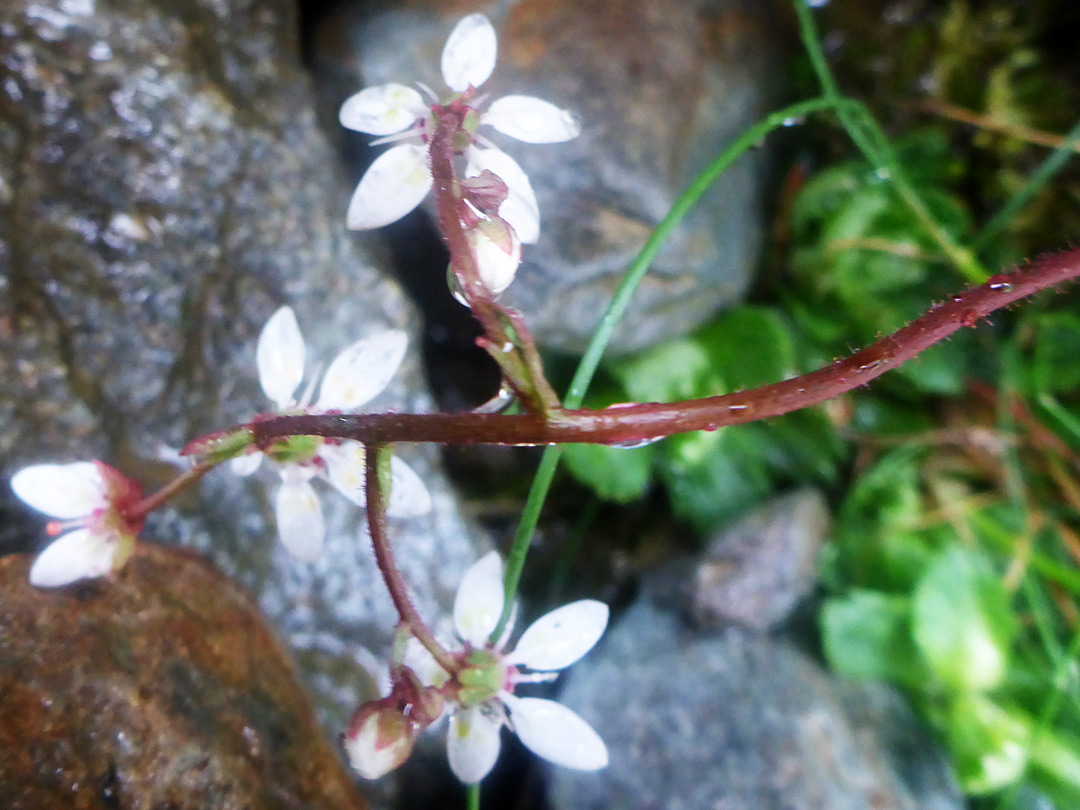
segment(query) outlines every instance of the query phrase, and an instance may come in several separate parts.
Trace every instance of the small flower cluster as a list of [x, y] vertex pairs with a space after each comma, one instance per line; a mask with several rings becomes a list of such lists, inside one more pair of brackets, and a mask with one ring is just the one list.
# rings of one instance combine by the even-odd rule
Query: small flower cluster
[[[590, 771], [607, 765], [608, 755], [603, 741], [581, 717], [554, 701], [517, 695], [519, 685], [547, 681], [588, 652], [602, 636], [608, 621], [608, 607], [593, 600], [578, 601], [546, 614], [525, 630], [514, 649], [506, 649], [512, 621], [497, 643], [492, 641], [506, 601], [500, 556], [492, 552], [477, 562], [464, 577], [452, 611], [456, 640], [442, 648], [429, 636], [430, 651], [413, 638], [397, 648], [388, 695], [359, 708], [344, 738], [351, 765], [364, 777], [375, 778], [398, 766], [408, 756], [420, 731], [448, 716], [448, 755], [452, 770], [464, 783], [478, 783], [496, 763], [502, 726], [510, 727], [530, 750], [557, 764]], [[476, 131], [482, 124], [529, 143], [557, 143], [575, 138], [581, 129], [572, 114], [532, 96], [508, 95], [489, 102], [477, 92], [494, 70], [497, 46], [495, 30], [483, 14], [471, 14], [456, 25], [442, 51], [442, 75], [452, 95], [440, 101], [431, 90], [391, 84], [368, 88], [346, 100], [339, 113], [342, 125], [397, 144], [374, 161], [354, 192], [346, 218], [351, 229], [385, 226], [415, 208], [433, 187], [431, 140], [442, 115], [441, 139], [453, 133], [452, 146], [439, 153], [453, 171], [452, 204], [483, 286], [495, 297], [507, 288], [517, 272], [523, 246], [539, 238], [539, 209], [530, 181], [518, 163]], [[40, 554], [29, 573], [34, 586], [54, 587], [115, 572], [130, 558], [146, 515], [217, 464], [227, 462], [237, 475], [251, 475], [266, 462], [275, 466], [280, 480], [274, 499], [278, 535], [285, 548], [302, 560], [313, 561], [322, 553], [325, 531], [322, 508], [311, 479], [321, 478], [354, 504], [365, 506], [365, 447], [358, 442], [297, 435], [255, 447], [250, 426], [201, 438], [184, 450], [196, 463], [167, 488], [145, 499], [137, 484], [101, 461], [34, 465], [19, 470], [10, 481], [20, 500], [52, 517], [46, 532], [59, 537]], [[408, 338], [399, 330], [385, 331], [352, 343], [333, 359], [320, 380], [313, 374], [302, 393], [307, 349], [293, 310], [283, 306], [270, 318], [259, 336], [255, 354], [259, 383], [279, 414], [330, 414], [355, 411], [383, 391], [403, 361]], [[430, 511], [432, 501], [421, 479], [403, 462], [392, 456], [386, 515], [410, 518]], [[463, 303], [456, 272], [452, 259], [451, 288]]]
[[[401, 330], [388, 330], [350, 344], [333, 359], [322, 378], [317, 399], [313, 400], [314, 378], [299, 399], [295, 398], [304, 376], [306, 347], [293, 310], [283, 306], [270, 318], [260, 334], [256, 351], [258, 374], [263, 391], [281, 413], [337, 413], [357, 410], [384, 390], [404, 359], [408, 338]], [[274, 503], [279, 537], [287, 549], [300, 559], [311, 562], [321, 555], [325, 532], [322, 509], [310, 479], [323, 478], [342, 495], [358, 506], [365, 506], [365, 451], [360, 442], [327, 440], [312, 435], [285, 439], [262, 451], [252, 448], [230, 462], [234, 473], [247, 476], [259, 468], [264, 458], [276, 463], [281, 480]], [[431, 510], [431, 499], [420, 477], [404, 462], [395, 456], [391, 460], [392, 487], [387, 508], [388, 516], [402, 518], [419, 516]]]
[[464, 174], [459, 181], [461, 200], [459, 213], [483, 283], [495, 296], [504, 291], [514, 279], [521, 255], [521, 245], [535, 243], [539, 236], [540, 215], [534, 190], [520, 165], [475, 130], [485, 124], [508, 136], [527, 143], [546, 144], [571, 140], [581, 132], [574, 115], [536, 97], [508, 94], [489, 103], [476, 93], [494, 70], [497, 48], [496, 32], [487, 17], [478, 13], [463, 18], [451, 32], [443, 50], [441, 64], [443, 78], [453, 95], [441, 102], [428, 87], [419, 86], [429, 99], [428, 103], [416, 89], [395, 82], [367, 88], [345, 100], [338, 117], [345, 128], [382, 137], [374, 143], [398, 142], [375, 160], [359, 182], [349, 206], [346, 223], [353, 229], [374, 229], [395, 221], [417, 207], [433, 186], [427, 146], [439, 113], [451, 107], [461, 112], [464, 125], [455, 144], [465, 161]]
[[602, 636], [608, 621], [608, 606], [594, 600], [579, 600], [544, 615], [525, 630], [513, 650], [505, 650], [512, 622], [497, 643], [490, 642], [504, 608], [503, 570], [500, 555], [491, 551], [471, 567], [462, 580], [453, 609], [453, 623], [457, 638], [452, 655], [457, 665], [455, 674], [447, 673], [415, 639], [406, 646], [402, 662], [395, 666], [391, 694], [362, 706], [355, 715], [344, 742], [352, 765], [365, 778], [376, 778], [399, 766], [407, 757], [419, 732], [445, 714], [450, 715], [447, 742], [449, 766], [461, 781], [471, 784], [481, 781], [495, 765], [500, 749], [500, 729], [509, 726], [529, 750], [554, 763], [579, 770], [595, 770], [608, 765], [607, 748], [595, 731], [573, 711], [552, 700], [516, 695], [518, 685], [553, 680], [558, 672], [584, 656]]
[[[47, 547], [32, 567], [30, 581], [40, 587], [63, 586], [79, 579], [100, 577], [120, 568], [129, 560], [146, 515], [137, 509], [142, 495], [137, 484], [100, 460], [67, 464], [40, 464], [20, 469], [11, 480], [12, 491], [26, 504], [64, 522], [51, 521], [46, 528], [50, 536], [68, 532]], [[336, 356], [322, 378], [318, 397], [312, 406], [314, 380], [298, 400], [294, 397], [303, 379], [306, 348], [293, 311], [283, 306], [268, 320], [257, 341], [256, 360], [261, 387], [280, 413], [331, 413], [356, 410], [384, 390], [404, 358], [408, 337], [399, 330], [385, 331], [353, 343]], [[232, 471], [246, 476], [256, 471], [265, 457], [276, 464], [281, 480], [274, 502], [279, 539], [297, 558], [311, 562], [321, 555], [325, 532], [321, 505], [310, 480], [321, 476], [350, 501], [364, 507], [364, 447], [358, 442], [338, 442], [312, 436], [286, 438], [260, 451], [244, 440], [230, 450]], [[431, 498], [420, 477], [404, 462], [394, 456], [391, 460], [391, 492], [386, 510], [389, 516], [401, 518], [420, 516], [431, 510]]]
[[123, 566], [133, 553], [135, 541], [143, 523], [143, 517], [133, 517], [131, 512], [141, 499], [141, 491], [136, 483], [101, 461], [29, 465], [17, 471], [11, 481], [12, 490], [23, 502], [57, 520], [48, 522], [46, 529], [49, 536], [60, 536], [47, 546], [34, 562], [29, 575], [30, 582], [37, 587], [60, 587], [82, 579], [103, 576]]

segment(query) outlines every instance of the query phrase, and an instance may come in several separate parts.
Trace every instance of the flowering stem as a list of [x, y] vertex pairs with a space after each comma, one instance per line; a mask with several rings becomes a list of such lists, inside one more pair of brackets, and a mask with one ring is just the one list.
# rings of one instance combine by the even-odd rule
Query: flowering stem
[[[429, 151], [440, 227], [451, 256], [451, 265], [461, 284], [466, 299], [485, 333], [479, 343], [496, 361], [506, 379], [530, 412], [544, 414], [559, 406], [558, 399], [542, 372], [542, 365], [531, 338], [520, 323], [498, 306], [481, 278], [476, 259], [463, 227], [461, 207], [465, 204], [460, 196], [453, 166], [454, 140], [462, 130], [468, 106], [452, 103], [437, 109], [437, 122], [431, 136]], [[514, 335], [508, 332], [503, 318], [512, 322]]]
[[625, 404], [599, 410], [559, 408], [545, 415], [535, 413], [512, 415], [481, 413], [435, 414], [400, 414], [396, 413], [276, 416], [247, 425], [259, 445], [290, 435], [310, 435], [357, 440], [369, 445], [391, 442], [429, 442], [453, 444], [534, 445], [568, 443], [626, 444], [661, 438], [677, 433], [718, 428], [777, 416], [817, 404], [865, 384], [964, 327], [971, 327], [989, 314], [1034, 293], [1080, 276], [1080, 248], [1043, 257], [1023, 269], [991, 277], [986, 283], [954, 295], [903, 328], [844, 359], [799, 377], [727, 395], [670, 403]]
[[157, 491], [137, 502], [129, 508], [123, 510], [122, 515], [125, 519], [135, 522], [143, 519], [152, 512], [159, 508], [172, 499], [185, 489], [196, 482], [216, 465], [208, 462], [200, 462], [171, 481]]
[[[744, 132], [724, 150], [690, 183], [654, 230], [630, 265], [601, 319], [577, 368], [563, 402], [565, 408], [576, 408], [580, 406], [614, 331], [628, 308], [633, 295], [669, 235], [725, 171], [741, 156], [763, 140], [771, 132], [813, 113], [836, 110], [855, 103], [847, 99], [818, 98], [798, 102], [773, 112]], [[503, 613], [491, 638], [499, 638], [509, 619], [526, 557], [542, 508], [562, 454], [562, 448], [556, 445], [546, 448], [533, 481], [508, 555], [504, 580], [506, 598]]]
[[[433, 657], [446, 672], [452, 675], [458, 670], [453, 659], [439, 643], [419, 615], [408, 594], [407, 587], [396, 565], [388, 534], [386, 520], [386, 505], [388, 492], [384, 492], [383, 480], [389, 481], [388, 467], [391, 453], [390, 446], [383, 444], [373, 444], [366, 447], [365, 462], [365, 482], [368, 522], [376, 561], [393, 602], [402, 622], [408, 626], [413, 636], [431, 653]], [[385, 476], [380, 476], [380, 467], [388, 472]]]
[[[957, 244], [937, 220], [908, 178], [887, 138], [867, 108], [854, 101], [854, 106], [837, 106], [837, 114], [841, 123], [853, 141], [883, 177], [887, 177], [900, 198], [953, 265], [968, 281], [981, 282], [988, 274], [971, 251]], [[793, 0], [802, 42], [825, 99], [838, 101], [842, 98], [838, 86], [825, 58], [811, 10], [806, 0]]]

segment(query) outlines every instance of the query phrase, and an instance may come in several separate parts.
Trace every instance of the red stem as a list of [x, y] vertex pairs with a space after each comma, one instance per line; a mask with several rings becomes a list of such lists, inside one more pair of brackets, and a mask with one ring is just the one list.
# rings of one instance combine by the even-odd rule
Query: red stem
[[992, 276], [987, 282], [934, 307], [910, 324], [845, 359], [797, 378], [721, 396], [664, 404], [630, 404], [598, 410], [555, 410], [546, 417], [534, 413], [517, 415], [471, 413], [449, 414], [399, 414], [307, 415], [271, 417], [248, 425], [260, 447], [290, 435], [311, 435], [358, 440], [366, 444], [394, 442], [429, 442], [455, 444], [533, 445], [570, 442], [609, 444], [633, 443], [689, 431], [706, 430], [772, 417], [818, 404], [869, 382], [962, 328], [972, 326], [992, 312], [1042, 290], [1080, 277], [1080, 249], [1043, 257], [1011, 273]]
[[462, 223], [462, 207], [466, 205], [459, 195], [453, 167], [454, 139], [463, 129], [463, 121], [470, 108], [456, 103], [437, 108], [437, 122], [431, 136], [429, 153], [440, 228], [451, 256], [451, 267], [459, 279], [473, 314], [482, 326], [485, 337], [480, 343], [493, 357], [527, 409], [534, 413], [544, 413], [558, 407], [558, 399], [542, 374], [537, 380], [534, 371], [540, 362], [530, 341], [512, 341], [502, 322], [499, 307], [481, 278], [474, 254]]
[[213, 464], [203, 462], [194, 466], [180, 475], [152, 494], [143, 498], [122, 512], [122, 516], [127, 520], [135, 522], [145, 519], [147, 515], [159, 508], [202, 477], [213, 468]]
[[379, 455], [388, 449], [377, 444], [366, 447], [365, 464], [365, 482], [368, 522], [376, 561], [392, 600], [403, 622], [408, 626], [411, 633], [432, 655], [442, 668], [451, 675], [456, 674], [456, 665], [449, 653], [442, 647], [419, 615], [408, 594], [407, 587], [396, 565], [386, 525], [386, 500], [378, 473]]

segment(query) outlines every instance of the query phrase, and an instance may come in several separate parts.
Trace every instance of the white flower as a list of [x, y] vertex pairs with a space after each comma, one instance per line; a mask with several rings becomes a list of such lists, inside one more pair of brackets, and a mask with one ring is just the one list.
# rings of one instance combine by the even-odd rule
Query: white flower
[[[488, 643], [503, 610], [504, 598], [502, 562], [497, 552], [486, 554], [466, 572], [458, 591], [453, 610], [453, 624], [464, 649], [457, 654], [466, 666], [458, 675], [460, 685], [448, 732], [448, 758], [453, 772], [465, 783], [477, 783], [492, 769], [500, 751], [500, 728], [507, 724], [530, 750], [553, 763], [581, 770], [594, 770], [607, 766], [609, 754], [601, 738], [580, 716], [555, 701], [515, 695], [516, 684], [549, 680], [587, 653], [602, 636], [608, 621], [608, 606], [594, 600], [580, 600], [549, 612], [527, 628], [512, 651], [503, 651], [510, 627], [497, 645]], [[449, 677], [419, 644], [409, 644], [405, 662], [425, 683], [443, 684]]]
[[62, 535], [43, 550], [34, 562], [29, 577], [31, 584], [40, 587], [57, 587], [82, 579], [102, 576], [120, 568], [133, 553], [136, 536], [142, 526], [143, 518], [127, 518], [123, 511], [140, 500], [141, 493], [137, 484], [106, 464], [92, 461], [64, 464], [42, 464], [21, 468], [11, 479], [11, 488], [24, 503], [60, 521], [51, 521], [46, 528], [49, 535]]
[[[377, 158], [362, 178], [350, 202], [347, 217], [348, 227], [359, 230], [377, 228], [395, 221], [414, 209], [431, 190], [432, 180], [425, 143], [434, 126], [432, 110], [417, 91], [401, 84], [391, 83], [365, 89], [343, 102], [338, 118], [345, 128], [384, 137], [385, 141], [412, 141], [398, 144]], [[463, 18], [450, 34], [443, 51], [441, 63], [443, 78], [449, 88], [460, 95], [459, 101], [475, 110], [475, 91], [489, 78], [495, 66], [497, 46], [496, 33], [487, 17], [478, 13]], [[516, 139], [531, 143], [555, 143], [569, 140], [580, 134], [580, 125], [571, 113], [532, 96], [512, 95], [494, 100], [480, 116], [478, 121]], [[497, 214], [510, 224], [523, 244], [534, 244], [539, 234], [539, 213], [535, 195], [524, 172], [514, 160], [480, 136], [470, 136], [466, 177], [476, 176], [487, 167], [507, 184], [510, 193]]]
[[[265, 325], [258, 340], [256, 355], [260, 384], [280, 412], [313, 413], [352, 411], [371, 400], [385, 388], [404, 358], [408, 337], [400, 330], [389, 330], [355, 342], [337, 355], [323, 377], [315, 404], [310, 406], [313, 384], [298, 400], [294, 397], [304, 375], [306, 348], [292, 308], [282, 306]], [[325, 531], [320, 502], [310, 482], [315, 475], [324, 478], [345, 497], [359, 506], [364, 506], [365, 455], [363, 445], [354, 441], [335, 442], [317, 437], [300, 436], [281, 441], [265, 452], [278, 464], [282, 483], [275, 498], [275, 512], [280, 540], [296, 556], [309, 562], [317, 559], [322, 549]], [[420, 478], [406, 463], [394, 456], [391, 460], [392, 486], [386, 513], [393, 517], [413, 517], [429, 512], [432, 499]], [[233, 472], [246, 476], [258, 469], [264, 453], [255, 452], [232, 460]]]

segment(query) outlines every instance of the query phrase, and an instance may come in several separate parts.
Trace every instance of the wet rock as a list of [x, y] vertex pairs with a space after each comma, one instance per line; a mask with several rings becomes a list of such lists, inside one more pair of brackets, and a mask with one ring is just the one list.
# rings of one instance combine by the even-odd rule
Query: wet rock
[[713, 629], [733, 625], [759, 632], [769, 630], [787, 618], [798, 603], [810, 593], [816, 584], [816, 563], [830, 525], [830, 516], [822, 494], [814, 490], [803, 490], [776, 499], [711, 539], [702, 560], [696, 567], [692, 582], [691, 613], [701, 626]]
[[[512, 92], [538, 96], [575, 111], [583, 121], [583, 135], [566, 145], [522, 145], [496, 133], [490, 137], [522, 164], [536, 189], [542, 218], [541, 241], [526, 249], [521, 269], [504, 301], [523, 310], [538, 340], [549, 348], [581, 352], [633, 256], [688, 182], [764, 111], [776, 38], [755, 4], [738, 0], [671, 3], [664, 0], [519, 0], [507, 3], [440, 4], [436, 3], [348, 4], [324, 23], [313, 45], [326, 119], [332, 126], [340, 101], [367, 84], [420, 81], [444, 90], [438, 71], [440, 50], [450, 28], [468, 10], [489, 13], [500, 36], [499, 64], [483, 91], [495, 97]], [[764, 159], [757, 152], [736, 163], [672, 234], [635, 297], [614, 339], [613, 350], [627, 352], [692, 329], [723, 306], [739, 300], [749, 282], [761, 243], [760, 185]], [[423, 267], [420, 271], [440, 280], [439, 272]]]
[[[255, 380], [255, 340], [266, 319], [281, 303], [293, 304], [308, 343], [309, 369], [360, 337], [391, 327], [409, 328], [416, 346], [416, 317], [398, 286], [383, 275], [373, 242], [344, 230], [349, 189], [316, 122], [311, 85], [299, 64], [293, 0], [155, 0], [127, 4], [108, 0], [13, 0], [0, 4], [0, 403], [0, 480], [27, 463], [102, 458], [153, 488], [176, 472], [167, 459], [188, 440], [270, 408]], [[355, 663], [361, 647], [383, 655], [396, 618], [360, 528], [363, 513], [327, 488], [323, 500], [328, 535], [325, 556], [312, 566], [292, 559], [276, 540], [272, 507], [277, 475], [265, 469], [255, 481], [217, 470], [175, 507], [153, 515], [146, 532], [164, 542], [193, 547], [250, 590], [293, 650], [329, 731], [339, 732], [369, 683]], [[392, 524], [401, 566], [421, 612], [431, 615], [450, 605], [460, 574], [478, 554], [431, 449], [403, 448], [402, 454], [426, 480], [436, 504], [432, 515]], [[0, 485], [0, 552], [42, 544], [41, 524]], [[372, 408], [422, 411], [430, 407], [416, 350]]]
[[946, 761], [897, 695], [882, 687], [859, 687], [836, 680], [803, 654], [783, 642], [730, 630], [718, 635], [690, 632], [673, 614], [641, 600], [625, 614], [598, 649], [573, 667], [561, 700], [578, 712], [605, 738], [612, 760], [607, 770], [583, 775], [562, 769], [551, 770], [551, 805], [558, 810], [617, 807], [677, 810], [959, 810], [964, 804]]
[[248, 595], [190, 552], [143, 544], [117, 577], [46, 592], [28, 585], [29, 555], [10, 556], [0, 560], [0, 792], [0, 806], [14, 810], [69, 807], [84, 810], [149, 807], [177, 810], [283, 810], [300, 807], [312, 810], [352, 810], [363, 806], [333, 747], [326, 740], [287, 656]]

